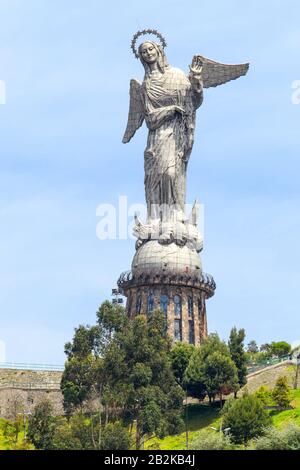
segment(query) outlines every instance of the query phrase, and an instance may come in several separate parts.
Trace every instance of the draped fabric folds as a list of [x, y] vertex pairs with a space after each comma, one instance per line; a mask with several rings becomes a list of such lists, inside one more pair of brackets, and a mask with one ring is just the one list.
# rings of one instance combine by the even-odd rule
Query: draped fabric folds
[[181, 70], [167, 65], [163, 74], [156, 70], [146, 75], [141, 88], [141, 96], [143, 104], [145, 118], [149, 131], [147, 145], [145, 152], [145, 188], [148, 207], [148, 215], [151, 214], [154, 219], [158, 214], [153, 213], [153, 208], [163, 205], [177, 207], [180, 211], [184, 212], [186, 185], [186, 172], [188, 160], [193, 146], [196, 110], [202, 102], [202, 87], [196, 91], [188, 77]]

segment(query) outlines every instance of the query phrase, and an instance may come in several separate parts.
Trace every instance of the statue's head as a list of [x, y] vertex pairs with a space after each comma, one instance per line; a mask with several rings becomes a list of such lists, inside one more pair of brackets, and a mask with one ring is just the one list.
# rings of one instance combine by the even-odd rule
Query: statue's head
[[154, 63], [157, 61], [159, 53], [158, 52], [158, 45], [151, 41], [146, 41], [140, 45], [139, 48], [139, 54], [140, 58], [144, 60], [145, 62], [149, 64]]
[[150, 71], [150, 65], [156, 63], [157, 63], [158, 69], [164, 74], [165, 69], [168, 65], [164, 50], [162, 46], [152, 41], [145, 41], [139, 46], [138, 51], [139, 57], [145, 69], [146, 73]]

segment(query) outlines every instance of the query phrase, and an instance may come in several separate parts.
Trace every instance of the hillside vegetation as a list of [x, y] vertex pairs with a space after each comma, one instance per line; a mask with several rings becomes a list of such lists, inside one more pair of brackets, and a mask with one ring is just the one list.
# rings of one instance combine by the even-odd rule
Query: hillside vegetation
[[[191, 445], [194, 440], [201, 436], [203, 432], [212, 434], [217, 432], [211, 428], [219, 429], [221, 424], [220, 410], [218, 404], [213, 408], [207, 404], [190, 404], [188, 407], [188, 438]], [[250, 377], [246, 386], [250, 393], [252, 393], [262, 386], [266, 387], [270, 390], [274, 387], [275, 383], [279, 377], [285, 375], [288, 379], [289, 385], [292, 386], [294, 382], [295, 372], [295, 366], [283, 364], [273, 369], [262, 371], [257, 375]], [[291, 405], [292, 409], [282, 411], [275, 409], [267, 410], [272, 420], [272, 424], [279, 429], [283, 429], [292, 423], [300, 426], [300, 389], [295, 390], [291, 390]], [[145, 443], [144, 449], [179, 450], [186, 449], [186, 432], [176, 436], [169, 436], [162, 440], [156, 439], [152, 439]], [[239, 450], [242, 446], [235, 446]]]

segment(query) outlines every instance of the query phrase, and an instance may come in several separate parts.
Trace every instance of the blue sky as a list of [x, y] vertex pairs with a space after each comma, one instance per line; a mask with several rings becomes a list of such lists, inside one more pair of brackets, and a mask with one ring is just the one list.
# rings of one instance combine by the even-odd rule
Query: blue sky
[[197, 196], [205, 207], [205, 244], [202, 258], [204, 270], [214, 275], [217, 285], [216, 295], [207, 304], [209, 329], [227, 338], [232, 325], [246, 328], [247, 340], [256, 339], [259, 343], [281, 339], [292, 341], [300, 339], [299, 314], [300, 288], [299, 135], [300, 105], [292, 105], [292, 82], [300, 79], [299, 59], [300, 41], [300, 3], [296, 0], [271, 0], [244, 2], [233, 0], [209, 2], [196, 0], [104, 2], [93, 0], [0, 0], [0, 80], [6, 81], [7, 103], [0, 106], [0, 339], [6, 343], [6, 360], [19, 362], [63, 363], [63, 344], [72, 337], [75, 325], [95, 322], [96, 309], [109, 295], [121, 272], [129, 269], [134, 252], [134, 240], [100, 241], [96, 236], [96, 207], [102, 203], [117, 204], [119, 195], [127, 195], [130, 204], [144, 202], [143, 163], [146, 129], [140, 130], [131, 143], [125, 146], [121, 142], [128, 111], [128, 91], [130, 78], [143, 78], [143, 69], [130, 50], [131, 37], [138, 29], [157, 28], [167, 37], [167, 53], [170, 64], [187, 70], [195, 52], [224, 63], [252, 62], [247, 77], [215, 89], [206, 90], [204, 103], [198, 113], [196, 140], [188, 172], [188, 199], [191, 203]]

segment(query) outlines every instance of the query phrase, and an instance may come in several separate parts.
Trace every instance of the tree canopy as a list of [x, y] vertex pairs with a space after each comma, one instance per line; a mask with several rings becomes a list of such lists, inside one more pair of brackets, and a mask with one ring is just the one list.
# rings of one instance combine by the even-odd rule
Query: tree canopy
[[265, 428], [271, 425], [271, 419], [265, 410], [263, 405], [259, 398], [253, 395], [244, 394], [244, 396], [237, 400], [228, 400], [223, 409], [223, 424], [224, 428], [230, 428], [229, 432], [233, 441], [238, 444], [246, 444], [251, 439], [262, 435]]
[[246, 375], [247, 377], [247, 369], [246, 365], [247, 361], [247, 357], [244, 350], [245, 330], [243, 329], [237, 330], [235, 326], [231, 331], [229, 340], [228, 344], [230, 352], [231, 357], [236, 366], [237, 370], [238, 378], [238, 385], [241, 389], [247, 382]]
[[230, 355], [230, 351], [225, 342], [221, 341], [217, 334], [213, 333], [204, 341], [200, 348], [196, 348], [190, 359], [188, 366], [185, 373], [184, 380], [190, 395], [202, 400], [207, 394], [211, 402], [218, 395], [222, 401], [222, 396], [234, 391], [238, 388], [238, 382], [237, 369]]
[[[156, 310], [150, 317], [138, 316], [128, 322], [124, 308], [105, 302], [97, 312], [97, 325], [92, 327], [78, 327], [72, 342], [66, 345], [67, 360], [61, 386], [64, 397], [65, 410], [70, 414], [79, 409], [83, 410], [89, 402], [98, 401], [100, 408], [100, 420], [103, 406], [106, 410], [106, 423], [117, 419], [121, 422], [128, 420], [136, 427], [136, 447], [140, 448], [142, 442], [146, 436], [157, 436], [162, 437], [167, 434], [178, 432], [184, 426], [181, 418], [183, 397], [183, 392], [175, 378], [171, 365], [170, 355], [171, 351], [171, 341], [167, 335], [165, 319], [162, 312]], [[101, 435], [100, 440], [104, 439], [101, 420], [99, 431]]]

